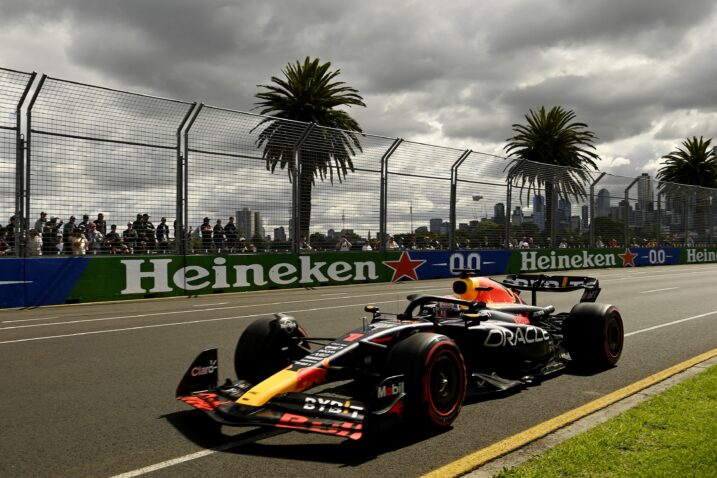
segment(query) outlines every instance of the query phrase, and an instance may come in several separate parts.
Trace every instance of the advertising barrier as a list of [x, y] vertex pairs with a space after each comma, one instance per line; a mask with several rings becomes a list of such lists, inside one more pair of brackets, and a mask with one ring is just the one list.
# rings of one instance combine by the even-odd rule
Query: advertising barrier
[[17, 308], [56, 304], [192, 295], [302, 287], [445, 278], [458, 276], [460, 269], [479, 270], [481, 275], [497, 275], [510, 273], [622, 267], [636, 267], [717, 262], [717, 248], [624, 248], [620, 249], [559, 249], [426, 251], [378, 252], [344, 252], [262, 255], [243, 254], [208, 256], [130, 256], [3, 259], [0, 263], [0, 308]]

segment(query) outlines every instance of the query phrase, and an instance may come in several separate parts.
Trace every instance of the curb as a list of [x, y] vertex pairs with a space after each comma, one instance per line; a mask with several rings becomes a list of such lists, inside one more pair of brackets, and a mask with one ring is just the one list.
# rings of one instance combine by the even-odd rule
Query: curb
[[555, 446], [573, 436], [588, 430], [654, 396], [717, 363], [717, 349], [713, 349], [634, 383], [586, 404], [466, 456], [424, 475], [423, 478], [445, 478], [463, 476], [474, 478], [483, 478], [490, 477], [505, 468], [515, 467]]

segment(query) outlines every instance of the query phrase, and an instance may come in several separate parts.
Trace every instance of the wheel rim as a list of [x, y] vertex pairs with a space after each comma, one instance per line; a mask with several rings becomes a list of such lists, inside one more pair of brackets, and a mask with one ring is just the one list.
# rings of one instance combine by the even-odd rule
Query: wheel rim
[[622, 349], [623, 335], [622, 327], [618, 320], [613, 316], [607, 321], [606, 340], [606, 348], [609, 355], [614, 358], [620, 355]]
[[435, 412], [442, 416], [447, 416], [452, 414], [459, 405], [462, 387], [461, 377], [459, 372], [460, 368], [453, 354], [443, 353], [437, 357], [431, 369], [428, 379], [430, 403]]

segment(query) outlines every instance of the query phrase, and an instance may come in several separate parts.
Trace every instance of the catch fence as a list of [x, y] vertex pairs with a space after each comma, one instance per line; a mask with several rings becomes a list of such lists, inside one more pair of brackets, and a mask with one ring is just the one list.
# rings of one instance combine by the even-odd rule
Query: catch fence
[[70, 254], [74, 232], [90, 235], [99, 229], [103, 238], [90, 241], [89, 254], [205, 254], [258, 252], [293, 252], [341, 249], [342, 237], [350, 242], [349, 250], [408, 248], [427, 249], [539, 247], [607, 247], [714, 244], [716, 190], [658, 182], [646, 174], [632, 178], [591, 171], [568, 169], [473, 151], [436, 146], [387, 137], [345, 131], [200, 104], [123, 91], [0, 68], [0, 220], [4, 257], [24, 257], [35, 253], [28, 243], [33, 228], [42, 235], [44, 256]]

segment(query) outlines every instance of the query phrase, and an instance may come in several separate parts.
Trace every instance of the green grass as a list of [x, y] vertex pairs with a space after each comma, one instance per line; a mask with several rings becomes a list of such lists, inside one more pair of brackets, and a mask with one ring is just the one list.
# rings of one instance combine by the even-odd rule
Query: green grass
[[583, 434], [570, 439], [539, 457], [529, 461], [522, 466], [503, 471], [495, 476], [500, 478], [557, 477], [632, 477], [717, 477], [717, 365], [709, 369], [624, 413]]

